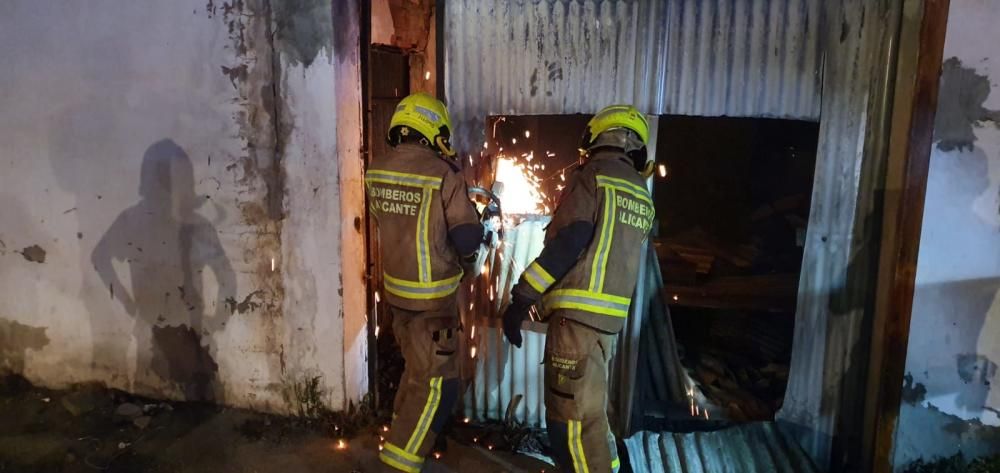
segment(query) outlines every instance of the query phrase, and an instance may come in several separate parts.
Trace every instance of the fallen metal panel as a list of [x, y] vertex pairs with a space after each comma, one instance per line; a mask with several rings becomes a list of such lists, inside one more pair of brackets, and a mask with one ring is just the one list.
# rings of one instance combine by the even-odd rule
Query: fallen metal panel
[[796, 443], [787, 441], [773, 423], [752, 423], [711, 432], [676, 433], [640, 432], [624, 440], [632, 468], [637, 473], [758, 473], [812, 473], [818, 471]]
[[445, 7], [445, 52], [447, 100], [455, 123], [458, 148], [471, 153], [483, 140], [484, 118], [492, 114], [553, 114], [592, 113], [610, 103], [631, 102], [646, 113], [715, 116], [747, 116], [818, 120], [820, 113], [820, 75], [822, 59], [820, 38], [821, 0], [620, 0], [449, 0]]

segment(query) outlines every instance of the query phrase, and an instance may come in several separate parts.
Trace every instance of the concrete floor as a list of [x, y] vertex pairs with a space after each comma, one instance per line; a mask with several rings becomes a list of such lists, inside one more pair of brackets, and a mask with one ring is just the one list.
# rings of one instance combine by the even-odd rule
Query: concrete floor
[[[187, 472], [224, 473], [377, 472], [378, 426], [372, 425], [359, 429], [345, 441], [346, 446], [338, 449], [339, 439], [324, 433], [324, 428], [291, 419], [208, 405], [177, 403], [166, 404], [96, 387], [82, 387], [66, 391], [52, 391], [30, 387], [21, 380], [0, 381], [0, 472]], [[552, 467], [529, 457], [506, 452], [488, 451], [462, 439], [449, 438], [447, 448], [440, 460], [428, 461], [425, 472], [474, 472], [478, 473], [555, 471]]]

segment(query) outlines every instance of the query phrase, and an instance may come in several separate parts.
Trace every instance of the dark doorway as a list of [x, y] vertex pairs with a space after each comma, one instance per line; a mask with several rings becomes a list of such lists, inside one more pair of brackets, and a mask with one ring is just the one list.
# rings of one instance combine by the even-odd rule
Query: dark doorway
[[[401, 100], [409, 94], [409, 59], [405, 52], [392, 48], [372, 46], [369, 53], [368, 88], [368, 114], [366, 167], [373, 157], [382, 155], [390, 151], [386, 137], [393, 112]], [[373, 307], [369, 328], [370, 356], [369, 365], [373, 380], [377, 408], [391, 413], [392, 404], [404, 366], [400, 351], [391, 330], [392, 322], [389, 307], [374, 290], [370, 293], [369, 307]], [[369, 276], [369, 288], [381, 287], [381, 261], [379, 247], [374, 238], [378, 234], [375, 222], [369, 218], [368, 227]]]
[[[654, 190], [659, 226], [654, 242], [664, 280], [664, 294], [670, 310], [682, 365], [713, 411], [703, 418], [738, 422], [773, 419], [783, 400], [788, 374], [799, 277], [810, 205], [819, 124], [791, 120], [660, 116], [656, 159], [661, 163]], [[686, 409], [671, 411], [688, 417]]]

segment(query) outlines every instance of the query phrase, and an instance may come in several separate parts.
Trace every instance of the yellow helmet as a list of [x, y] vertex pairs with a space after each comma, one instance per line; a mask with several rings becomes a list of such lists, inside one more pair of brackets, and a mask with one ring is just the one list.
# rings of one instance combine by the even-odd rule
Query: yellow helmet
[[[621, 147], [633, 161], [636, 169], [645, 177], [649, 177], [652, 173], [655, 164], [648, 159], [647, 148], [649, 137], [649, 125], [646, 117], [633, 106], [629, 105], [611, 105], [603, 109], [591, 118], [586, 127], [581, 144], [581, 152], [595, 148], [606, 146]], [[634, 133], [636, 137], [629, 137], [627, 133], [610, 133], [601, 138], [602, 133], [609, 132], [616, 130], [627, 130]], [[640, 143], [635, 142], [637, 137]]]
[[388, 144], [395, 146], [405, 137], [413, 132], [419, 133], [426, 140], [428, 145], [440, 151], [443, 155], [451, 157], [456, 154], [450, 143], [451, 123], [447, 108], [442, 102], [431, 96], [424, 93], [414, 93], [404, 98], [396, 108], [391, 120], [388, 133]]
[[603, 109], [591, 118], [587, 125], [583, 144], [585, 149], [589, 147], [597, 136], [606, 131], [614, 129], [626, 129], [636, 133], [644, 145], [648, 145], [649, 133], [649, 125], [644, 115], [631, 105], [611, 105]]

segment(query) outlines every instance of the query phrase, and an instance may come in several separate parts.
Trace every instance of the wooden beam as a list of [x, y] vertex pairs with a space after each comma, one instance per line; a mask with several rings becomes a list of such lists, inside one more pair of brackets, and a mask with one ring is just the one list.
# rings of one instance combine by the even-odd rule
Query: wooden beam
[[[899, 57], [883, 208], [882, 242], [880, 246], [879, 275], [876, 296], [872, 348], [866, 406], [864, 443], [869, 450], [865, 455], [870, 471], [881, 473], [892, 473], [891, 455], [899, 412], [905, 367], [919, 245], [938, 91], [949, 5], [949, 0], [907, 0], [904, 4], [903, 28], [900, 36]], [[907, 29], [915, 29], [918, 33], [908, 37]]]

